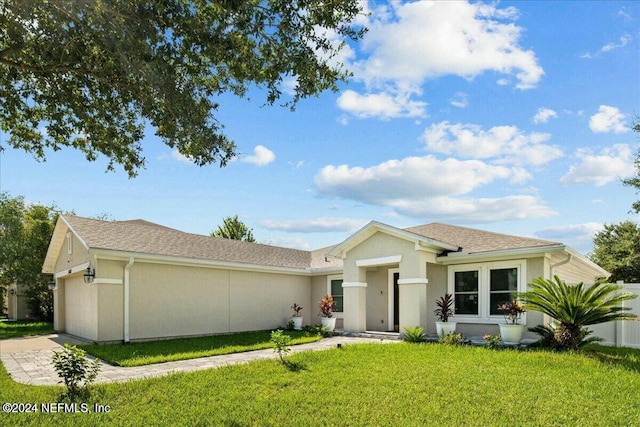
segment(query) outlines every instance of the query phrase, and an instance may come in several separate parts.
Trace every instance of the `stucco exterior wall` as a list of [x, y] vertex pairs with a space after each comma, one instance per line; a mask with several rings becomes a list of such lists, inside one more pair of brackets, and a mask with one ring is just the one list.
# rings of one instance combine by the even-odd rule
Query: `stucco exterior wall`
[[60, 254], [56, 262], [54, 270], [56, 273], [68, 270], [74, 267], [90, 261], [91, 258], [88, 252], [83, 246], [81, 242], [71, 232], [71, 253], [68, 253], [68, 244], [67, 239], [65, 239], [61, 249]]
[[345, 281], [357, 281], [352, 278], [357, 277], [359, 272], [356, 263], [357, 260], [386, 257], [396, 255], [402, 255], [402, 262], [409, 263], [408, 259], [416, 257], [415, 247], [413, 243], [381, 232], [377, 232], [360, 244], [350, 250], [344, 264]]
[[235, 271], [230, 271], [230, 332], [258, 330], [273, 329], [285, 326], [292, 314], [291, 307], [295, 301], [310, 301], [310, 278], [302, 276], [253, 272]]
[[448, 284], [447, 279], [447, 266], [428, 263], [427, 266], [427, 278], [429, 282], [427, 285], [427, 301], [428, 305], [426, 327], [425, 332], [429, 334], [436, 334], [436, 329], [435, 322], [439, 321], [433, 311], [437, 309], [436, 300], [438, 299], [446, 293]]

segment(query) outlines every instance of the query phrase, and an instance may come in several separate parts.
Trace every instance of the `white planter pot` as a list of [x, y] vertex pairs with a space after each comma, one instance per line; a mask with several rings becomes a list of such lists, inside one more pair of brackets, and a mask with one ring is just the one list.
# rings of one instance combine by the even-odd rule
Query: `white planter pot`
[[335, 317], [329, 318], [323, 317], [322, 319], [321, 317], [321, 322], [322, 326], [326, 326], [326, 330], [330, 332], [334, 332], [336, 322], [336, 318]]
[[291, 322], [292, 320], [294, 324], [294, 330], [301, 330], [302, 328], [303, 317], [297, 316], [292, 316], [291, 318]]
[[453, 322], [450, 321], [446, 322], [436, 322], [436, 326], [437, 336], [442, 337], [450, 333], [455, 332], [457, 324], [457, 322]]
[[525, 329], [525, 325], [513, 324], [499, 324], [500, 329], [501, 339], [503, 343], [513, 345], [517, 345], [521, 342]]

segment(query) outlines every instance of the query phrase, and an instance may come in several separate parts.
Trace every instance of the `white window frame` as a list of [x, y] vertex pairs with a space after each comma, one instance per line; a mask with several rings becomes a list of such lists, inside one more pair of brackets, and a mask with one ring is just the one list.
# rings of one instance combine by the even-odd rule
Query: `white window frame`
[[[490, 315], [490, 271], [500, 269], [517, 268], [517, 292], [525, 292], [527, 288], [526, 273], [526, 259], [519, 260], [488, 262], [468, 264], [452, 265], [448, 267], [448, 292], [454, 295], [455, 302], [455, 272], [478, 271], [478, 315], [454, 315], [451, 320], [462, 323], [500, 324], [505, 322], [503, 315]], [[526, 325], [526, 313], [523, 313], [520, 323]]]
[[[327, 289], [326, 294], [332, 294], [331, 285], [331, 281], [334, 280], [343, 280], [344, 284], [344, 280], [343, 275], [328, 275], [327, 278]], [[333, 313], [335, 318], [343, 319], [344, 316], [344, 312], [340, 312], [334, 311]], [[343, 303], [343, 309], [344, 307], [344, 288], [343, 291], [343, 295], [342, 293]]]
[[73, 240], [71, 232], [68, 232], [66, 235], [67, 251], [68, 255], [71, 255], [73, 252]]

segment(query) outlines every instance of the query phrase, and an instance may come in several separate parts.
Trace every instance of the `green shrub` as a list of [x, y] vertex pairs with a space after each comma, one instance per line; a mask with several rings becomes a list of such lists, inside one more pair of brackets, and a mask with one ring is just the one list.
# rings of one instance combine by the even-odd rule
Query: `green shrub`
[[327, 331], [327, 327], [323, 325], [308, 325], [303, 327], [303, 331], [309, 335], [316, 335], [324, 337], [328, 337], [333, 336], [333, 332]]
[[284, 334], [282, 330], [279, 329], [271, 332], [271, 337], [270, 341], [274, 344], [274, 352], [278, 353], [278, 355], [282, 364], [286, 364], [284, 358], [287, 353], [291, 351], [289, 347], [292, 338], [288, 335]]
[[68, 397], [73, 398], [77, 397], [83, 389], [95, 380], [100, 370], [100, 363], [98, 359], [91, 361], [86, 358], [84, 350], [79, 349], [75, 346], [70, 346], [66, 343], [63, 350], [59, 351], [54, 351], [53, 360], [53, 364], [58, 375], [62, 378], [67, 390]]
[[485, 344], [488, 348], [492, 349], [496, 349], [500, 347], [501, 336], [499, 335], [494, 335], [488, 334], [483, 336], [484, 341], [485, 339]]
[[403, 338], [404, 341], [411, 343], [424, 343], [426, 335], [424, 332], [424, 327], [419, 326], [415, 327], [404, 327], [405, 332]]
[[[571, 349], [571, 348], [562, 342], [557, 340], [556, 335], [556, 327], [549, 325], [538, 325], [528, 330], [541, 336], [540, 340], [536, 343], [536, 347], [540, 347], [550, 349], [557, 351], [565, 351]], [[595, 336], [589, 337], [593, 332], [586, 327], [582, 327], [576, 339], [574, 350], [578, 350], [588, 344], [600, 342], [604, 339]]]
[[452, 332], [450, 333], [445, 335], [440, 338], [438, 342], [442, 344], [449, 345], [454, 345], [454, 346], [462, 344], [463, 342], [461, 333], [456, 333]]

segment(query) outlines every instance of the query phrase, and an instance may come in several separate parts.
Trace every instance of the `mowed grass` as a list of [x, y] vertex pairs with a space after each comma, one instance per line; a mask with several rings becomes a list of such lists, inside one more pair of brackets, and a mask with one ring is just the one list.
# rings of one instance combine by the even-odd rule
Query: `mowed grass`
[[[77, 346], [90, 354], [106, 361], [113, 365], [129, 367], [212, 356], [243, 352], [270, 348], [274, 347], [270, 340], [270, 331], [259, 331], [224, 335], [177, 339], [126, 344], [98, 344]], [[301, 331], [285, 331], [286, 334], [292, 337], [291, 345], [315, 342], [322, 338], [318, 335], [311, 335]]]
[[[91, 410], [94, 404], [109, 405], [110, 413], [2, 414], [2, 425], [109, 426], [147, 425], [162, 426], [346, 426], [423, 426], [427, 425], [472, 426], [540, 425], [545, 426], [617, 426], [638, 425], [640, 418], [640, 376], [637, 371], [581, 354], [562, 354], [539, 351], [496, 351], [475, 347], [449, 347], [438, 344], [416, 345], [403, 343], [383, 345], [377, 344], [345, 346], [341, 349], [295, 354], [287, 358], [299, 368], [291, 370], [273, 360], [119, 384], [94, 385], [88, 403]], [[13, 383], [1, 368], [0, 373], [0, 399], [4, 402], [55, 402], [63, 388], [26, 386]]]
[[4, 321], [0, 322], [0, 340], [9, 338], [54, 333], [53, 324], [48, 322], [29, 321], [23, 320], [25, 321]]

